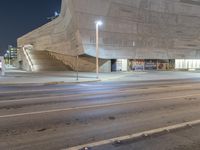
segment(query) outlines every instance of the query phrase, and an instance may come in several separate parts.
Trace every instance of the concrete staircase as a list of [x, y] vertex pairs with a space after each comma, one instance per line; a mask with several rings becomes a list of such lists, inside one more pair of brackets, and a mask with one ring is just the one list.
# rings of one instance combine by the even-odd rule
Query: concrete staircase
[[67, 71], [65, 70], [71, 71], [72, 69], [68, 66], [63, 63], [61, 62], [63, 61], [58, 60], [52, 56], [50, 55], [48, 51], [42, 51], [30, 50], [26, 50], [27, 53], [33, 67], [32, 66], [34, 72], [35, 71]]

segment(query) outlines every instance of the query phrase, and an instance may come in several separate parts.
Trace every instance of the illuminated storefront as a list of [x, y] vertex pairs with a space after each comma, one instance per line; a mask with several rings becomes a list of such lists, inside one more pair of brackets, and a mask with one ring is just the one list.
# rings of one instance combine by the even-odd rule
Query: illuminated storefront
[[151, 59], [132, 59], [134, 60], [129, 60], [129, 70], [137, 71], [150, 70], [164, 70], [162, 71], [169, 70], [174, 70], [175, 68], [175, 60], [167, 60]]
[[175, 69], [180, 70], [195, 70], [200, 69], [200, 59], [176, 59], [175, 62]]

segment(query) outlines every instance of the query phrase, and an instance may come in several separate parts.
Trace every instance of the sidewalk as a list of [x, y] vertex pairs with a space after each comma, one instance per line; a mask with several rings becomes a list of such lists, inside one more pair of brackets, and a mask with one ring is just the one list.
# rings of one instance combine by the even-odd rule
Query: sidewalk
[[76, 72], [67, 72], [69, 71], [62, 72], [56, 71], [58, 72], [27, 72], [13, 69], [7, 69], [6, 71], [6, 75], [2, 77], [1, 75], [0, 78], [0, 85], [6, 85], [27, 84], [63, 84], [91, 82], [106, 81], [116, 81], [127, 82], [131, 81], [135, 82], [140, 81], [148, 81], [167, 80], [188, 79], [200, 79], [200, 72], [191, 72], [171, 71], [159, 71], [137, 72], [120, 72], [100, 73], [99, 75], [99, 79], [96, 78], [96, 73], [86, 72], [79, 72], [79, 80], [77, 80], [77, 76]]
[[92, 82], [103, 81], [108, 81], [106, 80], [121, 78], [127, 75], [128, 73], [104, 73], [100, 73], [99, 75], [99, 79], [96, 78], [96, 73], [79, 72], [79, 78], [77, 81], [77, 76], [76, 72], [33, 72], [27, 72], [19, 70], [10, 69], [6, 71], [6, 75], [4, 76], [0, 76], [0, 85], [4, 85], [21, 84], [53, 84], [72, 83]]

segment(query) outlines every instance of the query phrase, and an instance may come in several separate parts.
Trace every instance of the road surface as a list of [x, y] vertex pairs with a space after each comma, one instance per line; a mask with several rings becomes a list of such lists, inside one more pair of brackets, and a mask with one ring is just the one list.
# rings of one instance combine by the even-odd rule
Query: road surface
[[[59, 150], [79, 145], [126, 135], [154, 129], [200, 119], [200, 79], [196, 78], [194, 79], [142, 81], [138, 82], [134, 81], [117, 81], [63, 85], [42, 85], [0, 86], [0, 150]], [[170, 135], [163, 135], [163, 138], [155, 137], [148, 142], [141, 139], [141, 143], [133, 148], [131, 144], [131, 150], [137, 150], [141, 149], [141, 145], [147, 149], [159, 142], [164, 143], [163, 139]], [[197, 126], [193, 128], [180, 131], [180, 135], [186, 136], [183, 132], [187, 131], [196, 137], [189, 139], [196, 141], [192, 144], [200, 150], [200, 136], [196, 134], [200, 131], [200, 127]], [[184, 144], [184, 140], [179, 143], [171, 144], [156, 144], [158, 150], [165, 149], [174, 150], [182, 144]], [[121, 147], [113, 147], [117, 149]]]

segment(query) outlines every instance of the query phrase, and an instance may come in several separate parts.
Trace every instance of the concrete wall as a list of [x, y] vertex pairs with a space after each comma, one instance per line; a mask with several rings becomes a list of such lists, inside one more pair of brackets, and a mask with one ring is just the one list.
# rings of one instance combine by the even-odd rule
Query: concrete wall
[[19, 48], [20, 47], [24, 45], [29, 44], [33, 45], [34, 49], [37, 50], [46, 50], [59, 53], [62, 54], [69, 54], [73, 56], [77, 55], [77, 53], [81, 55], [82, 54], [84, 54], [83, 50], [81, 47], [77, 47], [79, 42], [81, 42], [81, 39], [79, 34], [74, 12], [72, 2], [67, 0], [63, 0], [62, 7], [62, 11], [60, 16], [54, 20], [39, 28], [21, 37], [17, 40]]
[[[79, 56], [78, 61], [78, 70], [83, 72], [92, 71], [96, 71], [96, 58], [88, 56], [87, 56], [81, 55], [83, 56]], [[73, 70], [77, 70], [77, 58], [78, 57], [74, 56], [65, 55], [53, 52], [50, 52], [51, 55], [57, 59], [62, 61], [65, 64], [70, 66]], [[111, 61], [103, 59], [102, 58], [99, 62], [100, 70], [100, 72], [111, 72]]]
[[100, 52], [102, 58], [125, 58], [148, 59], [163, 59], [186, 58], [200, 58], [200, 44], [199, 37], [200, 35], [198, 31], [200, 26], [200, 15], [199, 11], [200, 5], [192, 4], [190, 0], [184, 3], [178, 0], [102, 0], [80, 0], [74, 0], [75, 8], [79, 23], [79, 28], [83, 43], [85, 52], [86, 53], [93, 56], [95, 55], [95, 29], [94, 22], [99, 19], [103, 20], [104, 24], [101, 28], [100, 36], [101, 54]]
[[82, 55], [95, 56], [95, 21], [101, 19], [104, 23], [102, 27], [100, 27], [100, 57], [103, 59], [122, 59], [126, 58], [135, 59], [191, 59], [199, 59], [200, 57], [200, 10], [200, 2], [192, 0], [62, 0], [62, 7], [61, 14], [58, 18], [47, 24], [29, 33], [18, 39], [18, 46], [22, 46], [26, 44], [33, 44], [35, 50], [46, 50], [60, 54], [64, 54], [70, 56]]

